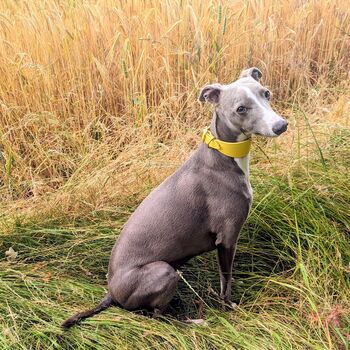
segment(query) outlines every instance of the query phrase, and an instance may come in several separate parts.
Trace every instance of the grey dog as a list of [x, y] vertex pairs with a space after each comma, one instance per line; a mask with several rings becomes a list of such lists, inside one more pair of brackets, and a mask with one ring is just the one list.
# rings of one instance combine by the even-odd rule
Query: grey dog
[[[128, 310], [147, 308], [153, 310], [157, 314], [162, 312], [174, 296], [179, 278], [176, 270], [194, 256], [216, 249], [218, 254], [221, 292], [219, 297], [230, 304], [233, 260], [240, 231], [248, 215], [252, 201], [252, 191], [249, 180], [249, 154], [240, 158], [229, 157], [202, 143], [187, 161], [175, 172], [149, 194], [129, 218], [112, 250], [108, 271], [108, 292], [100, 304], [93, 309], [74, 315], [62, 324], [63, 328], [68, 328], [80, 321], [101, 311], [114, 304]], [[211, 103], [214, 107], [214, 113], [210, 129], [215, 138], [229, 142], [237, 142], [250, 138], [252, 134], [275, 137], [286, 131], [288, 123], [273, 111], [269, 103], [271, 92], [261, 85], [259, 81], [262, 75], [259, 69], [253, 67], [243, 71], [238, 80], [228, 85], [214, 84], [204, 86], [198, 100]]]

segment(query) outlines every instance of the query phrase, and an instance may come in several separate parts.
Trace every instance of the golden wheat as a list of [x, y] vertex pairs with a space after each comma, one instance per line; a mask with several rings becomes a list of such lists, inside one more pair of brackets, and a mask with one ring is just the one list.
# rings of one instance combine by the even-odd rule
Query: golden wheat
[[[270, 151], [270, 155], [288, 152], [292, 161], [296, 160], [295, 151], [303, 143], [306, 149], [311, 137], [305, 118], [295, 115], [294, 104], [305, 104], [315, 126], [327, 123], [322, 133], [336, 122], [347, 126], [348, 98], [339, 96], [348, 96], [348, 78], [350, 63], [350, 12], [347, 0], [321, 1], [279, 1], [275, 0], [223, 1], [177, 0], [113, 1], [3, 0], [0, 4], [0, 158], [1, 163], [0, 192], [4, 202], [15, 203], [30, 207], [39, 200], [50, 211], [51, 206], [64, 213], [79, 213], [105, 209], [119, 200], [154, 185], [172, 171], [198, 143], [199, 129], [208, 123], [211, 112], [196, 101], [199, 88], [207, 82], [229, 82], [236, 78], [242, 68], [256, 65], [264, 72], [264, 82], [274, 93], [276, 106], [291, 118], [292, 128], [290, 134]], [[329, 103], [336, 103], [334, 110], [327, 111]], [[264, 157], [261, 167], [269, 161]], [[306, 136], [300, 136], [300, 127]]]

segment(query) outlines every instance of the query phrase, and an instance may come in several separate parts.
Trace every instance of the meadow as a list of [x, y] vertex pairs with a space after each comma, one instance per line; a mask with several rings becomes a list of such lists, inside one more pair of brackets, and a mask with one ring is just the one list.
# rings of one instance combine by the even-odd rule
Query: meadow
[[[350, 6], [348, 0], [241, 0], [233, 1], [207, 0], [1, 0], [0, 8], [0, 349], [318, 349], [350, 349], [350, 177]], [[59, 324], [73, 313], [95, 305], [105, 293], [107, 265], [111, 249], [123, 225], [136, 207], [151, 190], [183, 163], [200, 143], [201, 130], [211, 121], [211, 107], [198, 102], [199, 89], [208, 82], [229, 83], [237, 78], [241, 70], [256, 65], [263, 73], [263, 84], [273, 91], [273, 108], [290, 121], [288, 131], [277, 139], [254, 138], [250, 167], [254, 198], [252, 209], [240, 237], [234, 266], [233, 299], [239, 306], [233, 311], [225, 311], [218, 298], [219, 282], [215, 252], [193, 259], [180, 270], [181, 279], [177, 294], [162, 319], [152, 319], [114, 307], [65, 332]], [[206, 319], [205, 325], [186, 325], [183, 320], [201, 317]]]

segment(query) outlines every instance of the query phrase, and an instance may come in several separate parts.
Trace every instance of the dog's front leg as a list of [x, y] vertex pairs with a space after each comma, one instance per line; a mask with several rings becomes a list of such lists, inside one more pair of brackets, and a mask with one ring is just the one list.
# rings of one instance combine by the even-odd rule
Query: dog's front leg
[[220, 298], [230, 305], [231, 293], [232, 269], [235, 252], [235, 245], [230, 247], [224, 247], [221, 243], [217, 246], [219, 266], [220, 278], [220, 287], [221, 285]]

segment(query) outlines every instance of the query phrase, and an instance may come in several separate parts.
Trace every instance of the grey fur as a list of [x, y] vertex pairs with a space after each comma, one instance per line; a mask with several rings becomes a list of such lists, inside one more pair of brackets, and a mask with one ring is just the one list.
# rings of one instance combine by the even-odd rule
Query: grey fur
[[[208, 147], [203, 142], [190, 158], [175, 172], [149, 194], [131, 216], [125, 225], [112, 251], [108, 271], [108, 299], [128, 310], [143, 308], [153, 309], [157, 312], [164, 310], [175, 294], [178, 278], [177, 269], [194, 256], [216, 249], [218, 256], [221, 289], [220, 297], [229, 304], [231, 295], [232, 266], [239, 234], [249, 212], [252, 201], [252, 194], [248, 174], [249, 156], [237, 159], [230, 158]], [[272, 130], [278, 123], [278, 131], [284, 132], [288, 123], [272, 110], [266, 97], [266, 89], [258, 82], [262, 73], [254, 67], [242, 72], [240, 79], [230, 85], [212, 84], [204, 87], [200, 94], [199, 100], [212, 103], [215, 109], [210, 131], [217, 137], [225, 141], [234, 141], [246, 138], [253, 134], [259, 134], [267, 136], [278, 136]], [[64, 323], [69, 326], [79, 321], [80, 317], [76, 315]], [[247, 107], [246, 113], [238, 113], [238, 107]], [[97, 313], [95, 308], [91, 314]], [[86, 311], [83, 317], [88, 317]]]

